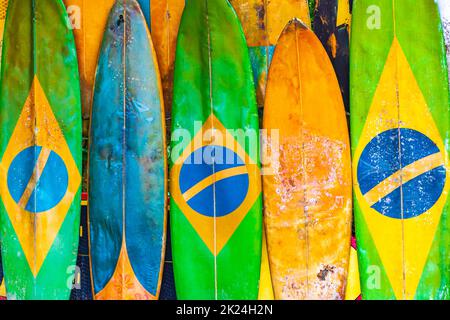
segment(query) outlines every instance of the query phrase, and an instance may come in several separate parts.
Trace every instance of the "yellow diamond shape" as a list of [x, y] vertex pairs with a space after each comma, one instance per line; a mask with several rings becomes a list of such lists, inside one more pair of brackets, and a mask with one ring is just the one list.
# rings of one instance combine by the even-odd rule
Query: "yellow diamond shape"
[[[1, 165], [1, 179], [0, 186], [4, 205], [34, 277], [36, 277], [57, 235], [81, 183], [81, 176], [60, 128], [37, 77], [35, 77], [29, 94], [18, 121], [4, 154]], [[58, 204], [49, 210], [38, 213], [30, 212], [24, 209], [44, 168], [50, 152], [54, 152], [61, 158], [65, 165], [68, 173], [68, 185], [66, 193]], [[16, 156], [25, 149], [34, 146], [42, 146], [42, 151], [34, 169], [33, 174], [19, 202], [14, 200], [8, 188], [7, 178], [8, 170]]]
[[[199, 130], [194, 138], [191, 142], [184, 150], [173, 166], [171, 172], [171, 193], [174, 200], [187, 219], [214, 256], [217, 256], [221, 251], [252, 207], [257, 199], [260, 195], [261, 191], [260, 171], [259, 167], [250, 157], [235, 139], [216, 117], [212, 114], [205, 122], [201, 130]], [[221, 217], [209, 217], [196, 212], [187, 202], [196, 194], [208, 186], [219, 180], [239, 174], [247, 174], [249, 179], [249, 187], [245, 198], [241, 205], [235, 210], [229, 214]], [[205, 146], [221, 146], [226, 147], [234, 151], [243, 161], [245, 165], [242, 167], [238, 167], [218, 172], [200, 182], [195, 186], [184, 193], [181, 192], [179, 182], [181, 169], [185, 161], [194, 151]]]
[[383, 72], [378, 85], [354, 158], [353, 173], [356, 181], [358, 164], [362, 153], [371, 140], [384, 131], [401, 128], [413, 129], [424, 134], [436, 144], [440, 152], [411, 165], [387, 179], [364, 196], [356, 182], [355, 189], [355, 193], [372, 237], [397, 299], [414, 299], [415, 294], [447, 199], [447, 195], [450, 188], [450, 179], [446, 179], [444, 189], [440, 197], [433, 207], [423, 214], [413, 218], [403, 220], [390, 218], [379, 213], [370, 207], [385, 195], [428, 170], [444, 165], [447, 171], [447, 178], [449, 169], [448, 156], [441, 137], [426, 102], [398, 40], [395, 37]]

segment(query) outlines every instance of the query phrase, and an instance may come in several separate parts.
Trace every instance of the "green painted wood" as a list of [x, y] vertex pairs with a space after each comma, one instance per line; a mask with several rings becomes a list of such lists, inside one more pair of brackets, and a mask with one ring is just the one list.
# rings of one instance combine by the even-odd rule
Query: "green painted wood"
[[[79, 229], [81, 169], [81, 118], [80, 91], [76, 50], [72, 31], [69, 26], [67, 14], [62, 1], [10, 0], [3, 47], [0, 93], [0, 146], [2, 197], [0, 208], [0, 234], [7, 292], [10, 299], [69, 299], [75, 268]], [[21, 203], [27, 187], [32, 187], [28, 202]], [[36, 185], [32, 182], [33, 169], [40, 175]], [[36, 159], [43, 162], [38, 165]], [[49, 157], [45, 159], [46, 152]]]
[[[236, 15], [227, 0], [188, 1], [182, 19], [178, 39], [175, 70], [171, 154], [171, 225], [173, 258], [177, 297], [181, 299], [256, 299], [258, 295], [258, 286], [260, 267], [262, 220], [262, 208], [259, 169], [258, 138], [251, 142], [239, 141], [227, 152], [232, 154], [240, 150], [250, 157], [246, 162], [248, 173], [234, 175], [222, 180], [218, 180], [204, 188], [189, 201], [184, 200], [185, 190], [196, 185], [204, 178], [212, 177], [223, 169], [241, 167], [242, 163], [231, 161], [224, 164], [219, 163], [219, 151], [224, 150], [219, 141], [209, 144], [193, 137], [204, 127], [203, 133], [209, 129], [220, 131], [223, 127], [231, 134], [233, 129], [239, 129], [249, 135], [258, 136], [258, 116], [251, 67], [245, 39]], [[197, 160], [190, 164], [183, 162], [183, 152], [192, 153]], [[222, 237], [224, 226], [232, 229], [232, 234]], [[220, 238], [225, 238], [223, 249], [220, 244]], [[241, 197], [245, 192], [249, 196], [242, 201]], [[207, 160], [210, 155], [213, 161]], [[200, 142], [194, 146], [194, 141]], [[230, 209], [237, 209], [230, 213]]]

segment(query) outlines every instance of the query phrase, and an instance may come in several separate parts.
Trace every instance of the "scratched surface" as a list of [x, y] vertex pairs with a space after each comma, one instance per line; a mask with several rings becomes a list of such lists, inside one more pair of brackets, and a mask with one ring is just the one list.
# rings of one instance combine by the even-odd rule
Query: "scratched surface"
[[[450, 2], [449, 2], [445, 0], [438, 0], [441, 16], [441, 21], [443, 26], [445, 39], [447, 50], [447, 59], [449, 65], [450, 59]], [[449, 76], [450, 74], [450, 67], [449, 69]]]
[[350, 35], [351, 13], [351, 5], [352, 1], [346, 0], [316, 0], [314, 15], [313, 30], [319, 38], [324, 46], [332, 62], [337, 75], [346, 110], [349, 111], [349, 45]]
[[[71, 30], [67, 26], [67, 16], [62, 1], [42, 1], [35, 3], [31, 1], [10, 1], [8, 17], [5, 28], [3, 51], [2, 81], [0, 91], [0, 124], [2, 135], [0, 140], [2, 205], [0, 215], [1, 227], [2, 255], [8, 298], [15, 299], [69, 299], [70, 291], [67, 282], [73, 274], [78, 244], [78, 232], [80, 205], [81, 165], [81, 103], [75, 44]], [[48, 56], [53, 60], [49, 64]]]
[[349, 256], [352, 216], [350, 147], [344, 107], [333, 68], [325, 51], [314, 33], [297, 20], [287, 26], [277, 45], [269, 74], [263, 125], [264, 129], [279, 130], [279, 146], [277, 140], [268, 139], [267, 154], [273, 156], [265, 159], [274, 175], [265, 175], [263, 179], [265, 218], [270, 265], [276, 299], [306, 300], [311, 299], [344, 299]]
[[164, 129], [162, 92], [155, 55], [144, 17], [135, 0], [118, 0], [112, 10], [107, 25], [100, 56], [94, 93], [89, 162], [89, 198], [90, 242], [94, 296], [97, 299], [156, 299], [159, 295], [165, 238], [166, 189]]
[[[361, 276], [362, 295], [364, 299], [448, 299], [450, 281], [448, 248], [449, 244], [448, 230], [450, 226], [448, 196], [450, 186], [448, 153], [449, 143], [449, 98], [445, 49], [439, 14], [435, 0], [419, 0], [412, 6], [403, 1], [382, 0], [375, 7], [371, 1], [355, 1], [353, 8], [351, 59], [351, 119], [356, 228]], [[419, 28], [411, 28], [411, 21], [428, 21]]]
[[281, 33], [285, 26], [292, 18], [296, 17], [302, 20], [306, 25], [310, 26], [310, 20], [308, 4], [308, 0], [229, 0], [235, 10], [240, 20], [247, 40], [256, 88], [258, 106], [263, 109], [268, 70], [272, 59], [274, 48]]

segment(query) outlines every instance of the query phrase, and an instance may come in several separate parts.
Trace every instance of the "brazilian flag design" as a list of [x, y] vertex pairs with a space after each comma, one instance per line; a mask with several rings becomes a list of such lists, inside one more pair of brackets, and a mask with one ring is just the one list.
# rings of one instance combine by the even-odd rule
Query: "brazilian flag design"
[[178, 39], [176, 58], [172, 127], [172, 140], [170, 161], [171, 223], [173, 258], [177, 297], [181, 299], [256, 299], [258, 295], [262, 237], [262, 213], [261, 182], [258, 153], [258, 116], [250, 61], [244, 36], [237, 17], [227, 0], [188, 0], [182, 19]]
[[7, 294], [10, 299], [69, 299], [75, 267], [79, 228], [81, 170], [81, 120], [80, 93], [76, 52], [73, 36], [64, 6], [60, 0], [10, 0], [5, 28], [0, 89], [0, 126], [2, 133], [0, 137], [0, 187], [2, 199], [0, 203], [0, 234]]
[[351, 50], [351, 115], [356, 226], [360, 267], [362, 293], [364, 299], [450, 299], [450, 275], [449, 262], [450, 230], [448, 192], [450, 187], [449, 166], [449, 99], [447, 69], [444, 45], [438, 10], [434, 0], [358, 0], [354, 2]]

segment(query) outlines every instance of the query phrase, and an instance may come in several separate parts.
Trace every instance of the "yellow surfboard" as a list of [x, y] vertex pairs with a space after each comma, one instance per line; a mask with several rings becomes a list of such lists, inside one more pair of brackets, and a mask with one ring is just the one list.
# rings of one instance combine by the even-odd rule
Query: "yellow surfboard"
[[344, 106], [337, 79], [330, 61], [318, 38], [301, 21], [293, 20], [286, 28], [278, 42], [269, 73], [264, 112], [263, 128], [269, 131], [263, 154], [265, 169], [263, 178], [265, 221], [268, 243], [268, 251], [275, 299], [291, 300], [328, 299], [333, 300], [344, 299], [349, 257], [352, 214], [352, 186], [349, 137]]

